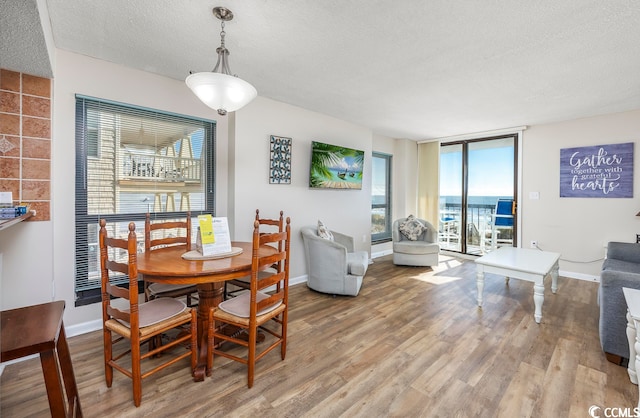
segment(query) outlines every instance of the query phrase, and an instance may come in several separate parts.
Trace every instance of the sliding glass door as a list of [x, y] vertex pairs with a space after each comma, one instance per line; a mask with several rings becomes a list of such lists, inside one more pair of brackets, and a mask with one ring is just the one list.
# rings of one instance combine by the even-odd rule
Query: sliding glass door
[[462, 251], [461, 230], [462, 220], [463, 180], [463, 144], [453, 144], [449, 146], [441, 146], [440, 161], [439, 187], [440, 191], [439, 202], [439, 242], [442, 249], [454, 251], [458, 252]]
[[516, 187], [517, 135], [510, 135], [504, 137], [490, 138], [442, 144], [440, 162], [440, 207], [439, 240], [442, 249], [476, 255], [484, 254], [504, 245], [516, 245]]

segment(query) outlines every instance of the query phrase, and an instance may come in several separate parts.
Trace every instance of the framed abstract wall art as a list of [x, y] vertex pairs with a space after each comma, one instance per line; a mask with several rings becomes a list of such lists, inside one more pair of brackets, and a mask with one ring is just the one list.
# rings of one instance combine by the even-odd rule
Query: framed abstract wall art
[[269, 181], [270, 184], [291, 184], [291, 155], [292, 139], [290, 138], [271, 135], [270, 138], [270, 158]]

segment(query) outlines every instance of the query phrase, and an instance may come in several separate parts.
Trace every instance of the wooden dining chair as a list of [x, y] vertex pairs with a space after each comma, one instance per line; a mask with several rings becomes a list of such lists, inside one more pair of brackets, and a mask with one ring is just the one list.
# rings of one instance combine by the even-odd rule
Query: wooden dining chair
[[[248, 290], [250, 290], [250, 276], [247, 276], [227, 281], [224, 284], [224, 300], [237, 296], [241, 292]], [[276, 219], [260, 218], [259, 209], [256, 209], [255, 221], [258, 221], [261, 227], [260, 233], [266, 233], [267, 231], [274, 232], [274, 231], [283, 232], [284, 228], [284, 224], [283, 211], [280, 211], [280, 217]], [[279, 272], [282, 270], [282, 263], [277, 263], [266, 270], [258, 273], [262, 275], [267, 275]], [[268, 231], [262, 230], [262, 226], [266, 226]]]
[[[190, 212], [187, 211], [186, 220], [161, 222], [151, 222], [149, 213], [146, 214], [145, 223], [145, 251], [151, 251], [168, 246], [179, 245], [185, 246], [185, 252], [191, 251], [191, 231], [192, 229]], [[197, 298], [197, 286], [193, 285], [182, 285], [159, 283], [149, 283], [144, 281], [145, 296], [146, 300], [151, 300], [160, 297], [186, 298], [187, 306], [192, 307], [198, 304], [194, 303]]]
[[[132, 379], [134, 404], [137, 408], [141, 404], [143, 379], [187, 357], [191, 357], [191, 374], [195, 370], [197, 358], [197, 327], [196, 310], [187, 307], [181, 300], [170, 298], [158, 298], [139, 304], [137, 260], [137, 241], [134, 222], [128, 224], [128, 238], [108, 237], [106, 222], [103, 218], [100, 222], [99, 242], [100, 250], [102, 306], [105, 376], [107, 387], [112, 387], [114, 368]], [[165, 344], [159, 345], [144, 344], [164, 334], [169, 340]], [[114, 298], [122, 298], [127, 304], [120, 303], [112, 304]], [[142, 370], [142, 361], [149, 358], [149, 366]], [[180, 353], [170, 353], [169, 349], [177, 349]], [[145, 350], [141, 347], [154, 347]]]
[[[248, 371], [248, 388], [253, 387], [255, 362], [279, 346], [282, 360], [285, 360], [287, 333], [289, 269], [290, 255], [290, 218], [287, 217], [285, 231], [260, 234], [260, 222], [255, 220], [252, 244], [252, 262], [250, 291], [225, 301], [210, 310], [208, 328], [207, 369], [212, 371], [214, 356], [219, 355], [247, 365]], [[234, 352], [221, 350], [221, 346], [228, 342], [248, 348], [243, 355], [235, 355]], [[283, 267], [281, 271], [265, 277], [257, 274], [273, 265], [280, 263]], [[260, 255], [260, 248], [267, 245], [273, 245], [277, 250], [268, 255]], [[261, 344], [261, 351], [257, 351], [257, 338], [259, 329], [268, 337]], [[240, 339], [238, 330], [228, 335], [227, 327], [244, 331], [248, 336], [248, 341]]]

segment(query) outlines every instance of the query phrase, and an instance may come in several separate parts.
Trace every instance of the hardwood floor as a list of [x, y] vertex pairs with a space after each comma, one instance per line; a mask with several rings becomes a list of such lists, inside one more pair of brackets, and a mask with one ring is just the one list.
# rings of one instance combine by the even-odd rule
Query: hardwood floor
[[[389, 255], [375, 260], [366, 277], [359, 297], [334, 297], [314, 292], [302, 284], [291, 288], [287, 360], [283, 361], [274, 351], [257, 363], [254, 388], [247, 390], [245, 365], [216, 358], [212, 377], [200, 383], [193, 382], [186, 361], [144, 380], [142, 405], [136, 409], [132, 403], [131, 380], [116, 372], [112, 388], [107, 388], [104, 380], [101, 331], [68, 339], [85, 417], [174, 417], [178, 416], [201, 417], [245, 416], [250, 417], [371, 417], [386, 416], [417, 417], [587, 417], [589, 406], [633, 408], [638, 402], [638, 387], [631, 384], [625, 368], [607, 362], [598, 342], [597, 283], [561, 278], [557, 295], [546, 290], [541, 324], [536, 324], [533, 317], [533, 283], [512, 279], [507, 286], [503, 277], [487, 275], [483, 309], [476, 307], [475, 263], [444, 257], [436, 269], [393, 266]], [[37, 417], [49, 415], [39, 359], [6, 366], [0, 381], [0, 417]]]

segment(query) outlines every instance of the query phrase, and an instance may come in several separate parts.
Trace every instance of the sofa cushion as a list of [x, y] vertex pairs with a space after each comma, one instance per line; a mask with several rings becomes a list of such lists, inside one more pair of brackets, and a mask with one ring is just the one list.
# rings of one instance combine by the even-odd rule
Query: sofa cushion
[[640, 274], [640, 263], [636, 263], [632, 262], [619, 260], [617, 259], [607, 258], [603, 263], [602, 270], [605, 271], [605, 270], [620, 271]]
[[439, 244], [435, 243], [430, 243], [423, 241], [400, 241], [393, 243], [393, 252], [407, 254], [415, 254], [417, 255], [438, 253], [440, 249]]
[[636, 243], [614, 242], [609, 242], [607, 245], [607, 259], [613, 259], [631, 262], [640, 263], [640, 244]]
[[426, 227], [425, 225], [412, 215], [409, 215], [406, 220], [400, 223], [399, 230], [405, 237], [411, 241], [416, 241], [421, 234], [425, 231]]
[[352, 275], [359, 276], [364, 276], [367, 270], [368, 266], [368, 253], [364, 251], [357, 251], [353, 253], [347, 253], [347, 273]]
[[317, 232], [319, 237], [333, 241], [334, 239], [333, 235], [331, 232], [324, 224], [321, 220], [318, 220], [317, 227]]

